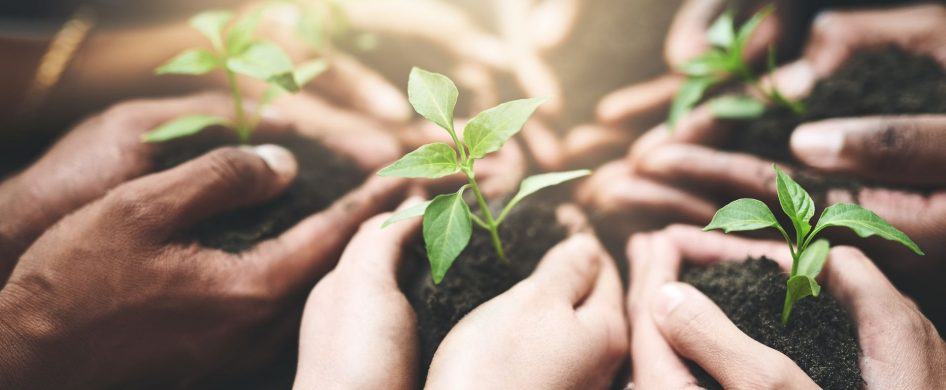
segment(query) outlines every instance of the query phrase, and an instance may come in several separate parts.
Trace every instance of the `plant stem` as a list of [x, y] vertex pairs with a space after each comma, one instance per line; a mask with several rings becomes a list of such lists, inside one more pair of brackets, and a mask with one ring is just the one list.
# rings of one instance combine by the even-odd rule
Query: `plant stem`
[[498, 224], [494, 218], [488, 206], [488, 203], [479, 188], [475, 180], [472, 170], [468, 169], [464, 169], [464, 172], [467, 176], [470, 187], [472, 190], [483, 213], [485, 220], [485, 228], [489, 233], [494, 247], [501, 261], [505, 264], [509, 264], [504, 252], [502, 243], [498, 233]]
[[236, 117], [236, 130], [240, 143], [247, 144], [250, 142], [251, 131], [246, 122], [246, 118], [243, 105], [243, 100], [235, 73], [227, 68], [226, 72], [232, 98]]

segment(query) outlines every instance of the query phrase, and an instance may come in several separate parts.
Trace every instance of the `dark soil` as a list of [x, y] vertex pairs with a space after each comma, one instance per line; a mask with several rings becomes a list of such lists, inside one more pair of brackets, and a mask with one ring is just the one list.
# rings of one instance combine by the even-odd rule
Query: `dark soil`
[[509, 262], [508, 266], [499, 261], [487, 233], [476, 226], [469, 245], [455, 262], [444, 278], [440, 285], [434, 285], [430, 273], [430, 269], [422, 239], [407, 254], [407, 261], [422, 271], [413, 273], [404, 290], [417, 314], [419, 336], [421, 343], [421, 385], [433, 356], [440, 343], [454, 325], [475, 308], [505, 291], [529, 275], [546, 252], [566, 237], [566, 228], [558, 223], [555, 211], [560, 202], [552, 201], [541, 193], [525, 200], [511, 213], [500, 228], [500, 232]]
[[[754, 339], [788, 356], [821, 387], [827, 389], [859, 389], [863, 383], [859, 366], [860, 349], [857, 341], [856, 328], [846, 313], [835, 300], [825, 292], [818, 297], [808, 297], [798, 302], [794, 308], [787, 326], [781, 325], [781, 312], [785, 298], [787, 276], [774, 261], [763, 259], [750, 259], [743, 263], [729, 262], [707, 267], [693, 267], [684, 269], [681, 280], [691, 284], [711, 298], [741, 330]], [[723, 389], [718, 382], [692, 363], [691, 370], [698, 380], [700, 385], [709, 389]]]
[[[891, 46], [864, 51], [856, 54], [840, 69], [830, 77], [818, 81], [809, 97], [804, 100], [808, 111], [799, 117], [787, 109], [779, 107], [770, 109], [758, 120], [737, 123], [729, 143], [724, 149], [751, 153], [771, 160], [797, 165], [797, 161], [790, 152], [789, 141], [792, 131], [801, 123], [833, 118], [891, 114], [921, 114], [946, 113], [946, 71], [932, 58], [915, 55], [899, 48]], [[799, 181], [817, 188], [823, 188], [828, 185], [856, 190], [865, 183], [846, 178], [810, 176]]]
[[[180, 238], [185, 241], [195, 241], [206, 247], [219, 249], [232, 253], [237, 253], [253, 247], [257, 243], [277, 236], [307, 217], [330, 206], [333, 202], [360, 185], [366, 176], [353, 161], [343, 158], [316, 141], [294, 134], [287, 134], [276, 139], [264, 141], [278, 144], [290, 150], [298, 161], [299, 169], [298, 176], [287, 191], [275, 199], [264, 204], [234, 211], [206, 220]], [[171, 151], [157, 164], [158, 170], [169, 168], [203, 154], [217, 147], [232, 143], [216, 138], [174, 144]]]

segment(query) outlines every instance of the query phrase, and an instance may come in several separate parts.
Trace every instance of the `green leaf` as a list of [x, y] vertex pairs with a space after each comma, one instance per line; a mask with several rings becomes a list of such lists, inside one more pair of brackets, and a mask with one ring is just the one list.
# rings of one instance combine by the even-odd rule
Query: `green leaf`
[[224, 118], [214, 116], [202, 115], [189, 115], [170, 121], [147, 133], [142, 135], [142, 142], [146, 142], [150, 143], [167, 141], [173, 139], [195, 134], [208, 127], [216, 125], [229, 125], [229, 120]]
[[295, 92], [299, 90], [294, 74], [292, 62], [282, 49], [270, 42], [256, 42], [239, 55], [231, 58], [227, 62], [227, 66], [231, 71], [242, 74], [277, 85], [290, 92]]
[[220, 64], [214, 55], [208, 51], [203, 49], [191, 49], [181, 53], [156, 69], [156, 74], [160, 75], [167, 74], [175, 74], [198, 75], [205, 74], [219, 67]]
[[804, 275], [814, 279], [821, 273], [823, 267], [827, 260], [829, 254], [830, 246], [828, 241], [823, 239], [819, 239], [805, 249], [799, 257], [799, 262], [795, 275]]
[[456, 137], [454, 129], [454, 110], [459, 92], [454, 83], [446, 76], [414, 67], [410, 73], [408, 85], [408, 95], [409, 101], [416, 112], [445, 129], [454, 137]]
[[299, 35], [310, 49], [317, 52], [321, 52], [325, 48], [329, 38], [325, 32], [325, 28], [327, 15], [320, 6], [302, 6], [301, 15], [296, 27]]
[[542, 189], [592, 174], [590, 170], [576, 170], [564, 172], [557, 172], [534, 175], [527, 178], [522, 181], [518, 192], [509, 202], [505, 207], [498, 220], [500, 222], [504, 219], [506, 214], [511, 210], [524, 198]]
[[472, 233], [472, 226], [469, 207], [461, 196], [465, 187], [457, 193], [437, 196], [431, 202], [424, 213], [423, 226], [423, 234], [434, 283], [439, 284], [455, 260], [468, 244]]
[[411, 178], [437, 178], [460, 172], [460, 166], [458, 162], [456, 152], [450, 145], [443, 143], [434, 143], [424, 145], [402, 157], [397, 161], [379, 171], [377, 175]]
[[819, 296], [822, 287], [812, 278], [805, 275], [797, 275], [788, 279], [787, 286], [787, 292], [786, 299], [782, 314], [782, 320], [783, 324], [787, 324], [791, 312], [795, 304], [802, 299], [809, 296]]
[[530, 98], [510, 101], [484, 111], [475, 116], [466, 126], [464, 130], [464, 142], [470, 150], [470, 155], [474, 158], [481, 158], [488, 154], [500, 149], [506, 141], [519, 132], [534, 111], [546, 100], [542, 98]]
[[319, 59], [304, 63], [296, 68], [294, 72], [294, 76], [296, 84], [301, 87], [306, 85], [319, 75], [325, 72], [329, 66], [327, 61], [323, 59]]
[[254, 40], [256, 29], [262, 17], [265, 7], [259, 7], [238, 20], [230, 29], [227, 35], [226, 44], [227, 53], [232, 56], [236, 56], [241, 54], [250, 47]]
[[784, 212], [791, 220], [800, 244], [802, 238], [806, 237], [811, 229], [810, 220], [814, 216], [815, 210], [814, 202], [808, 193], [799, 184], [773, 164], [773, 167], [776, 173], [777, 194], [779, 202]]
[[735, 38], [735, 29], [733, 12], [730, 10], [720, 15], [707, 31], [707, 41], [712, 45], [728, 49], [732, 44]]
[[745, 47], [752, 34], [765, 18], [769, 16], [775, 8], [773, 6], [769, 5], [758, 12], [740, 27], [732, 44], [732, 53], [735, 58], [741, 59]]
[[737, 231], [744, 231], [757, 230], [770, 227], [782, 230], [771, 210], [762, 202], [758, 200], [749, 198], [744, 198], [733, 201], [716, 212], [712, 220], [703, 230], [707, 231], [715, 229], [721, 229], [726, 233]]
[[748, 96], [727, 95], [711, 100], [709, 104], [715, 118], [739, 120], [755, 119], [761, 117], [765, 110], [765, 104]]
[[691, 111], [693, 107], [697, 104], [707, 90], [717, 82], [715, 79], [704, 77], [688, 79], [680, 88], [677, 92], [671, 106], [668, 117], [668, 125], [670, 129], [675, 128], [677, 123]]
[[712, 49], [700, 56], [689, 60], [683, 63], [678, 67], [678, 71], [690, 77], [702, 77], [714, 75], [724, 75], [732, 71], [734, 67], [732, 58], [724, 52], [718, 49]]
[[816, 234], [825, 228], [831, 226], [837, 226], [850, 228], [860, 237], [866, 237], [877, 235], [888, 240], [899, 242], [919, 255], [924, 255], [923, 251], [904, 233], [891, 225], [873, 212], [855, 204], [839, 203], [824, 209], [812, 234]]
[[393, 214], [382, 224], [382, 228], [384, 228], [398, 222], [409, 219], [423, 216], [427, 208], [428, 208], [432, 201], [426, 201], [408, 208], [398, 211]]
[[210, 40], [216, 50], [223, 51], [222, 37], [222, 33], [227, 24], [233, 19], [233, 13], [225, 10], [213, 10], [200, 13], [190, 19], [190, 25], [200, 32]]

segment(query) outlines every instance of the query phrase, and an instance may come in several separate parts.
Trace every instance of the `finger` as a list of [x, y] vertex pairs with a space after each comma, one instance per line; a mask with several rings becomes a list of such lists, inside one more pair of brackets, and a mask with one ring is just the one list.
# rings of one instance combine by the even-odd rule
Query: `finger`
[[823, 11], [813, 20], [811, 33], [804, 55], [812, 64], [818, 76], [828, 75], [838, 68], [854, 53], [861, 49], [888, 44], [894, 44], [922, 55], [931, 55], [942, 63], [946, 63], [946, 51], [942, 50], [943, 15], [946, 15], [946, 8], [941, 5], [926, 4], [905, 7], [868, 9], [851, 11]]
[[148, 231], [151, 239], [162, 240], [179, 231], [213, 215], [270, 199], [287, 188], [297, 173], [296, 161], [290, 152], [281, 147], [273, 145], [263, 145], [250, 148], [222, 148], [168, 170], [138, 179], [119, 187], [106, 198], [105, 203], [119, 222], [130, 224], [142, 224], [131, 230], [135, 232]]
[[334, 151], [352, 159], [365, 171], [374, 171], [398, 158], [402, 152], [401, 147], [394, 136], [375, 120], [362, 114], [335, 106], [316, 95], [307, 92], [284, 96], [265, 111], [266, 124], [276, 119], [281, 122], [291, 123], [291, 128], [300, 134], [318, 140]]
[[578, 167], [586, 167], [600, 165], [601, 162], [619, 158], [633, 141], [635, 134], [629, 129], [606, 127], [595, 125], [582, 125], [568, 131], [562, 144], [564, 156], [569, 166]]
[[737, 328], [711, 300], [691, 286], [681, 283], [668, 283], [661, 287], [651, 309], [655, 324], [668, 343], [677, 353], [702, 367], [725, 388], [736, 388], [749, 384], [756, 388], [805, 388], [818, 389], [817, 385], [790, 359], [778, 352], [757, 342]]
[[684, 225], [673, 225], [660, 232], [672, 242], [688, 262], [703, 265], [707, 265], [723, 261], [741, 261], [747, 257], [755, 258], [766, 257], [777, 262], [783, 269], [787, 270], [791, 268], [792, 260], [791, 255], [784, 243], [776, 241], [749, 239], [725, 234], [718, 232], [704, 232], [700, 227]]
[[727, 2], [720, 0], [686, 0], [680, 7], [675, 15], [668, 33], [664, 49], [665, 61], [672, 67], [677, 67], [684, 62], [701, 54], [707, 50], [709, 46], [705, 39], [706, 31], [723, 10]]
[[635, 385], [644, 388], [661, 388], [672, 389], [683, 388], [690, 384], [694, 384], [695, 380], [681, 360], [663, 338], [653, 321], [649, 308], [654, 295], [662, 284], [677, 280], [682, 258], [669, 241], [659, 234], [635, 234], [628, 243], [627, 252], [631, 280], [627, 306], [627, 313], [631, 326], [631, 357]]
[[776, 89], [784, 96], [793, 99], [800, 99], [809, 95], [815, 84], [819, 76], [815, 72], [810, 62], [805, 59], [800, 59], [788, 64], [781, 66], [771, 73], [764, 76], [761, 80], [762, 89], [768, 91]]
[[911, 184], [946, 184], [946, 152], [946, 115], [920, 115], [895, 117], [865, 117], [845, 119], [832, 119], [800, 125], [791, 136], [791, 148], [795, 155], [805, 164], [825, 172], [854, 175], [864, 178]]
[[[393, 214], [385, 213], [365, 221], [345, 249], [336, 268], [336, 272], [350, 272], [365, 280], [369, 280], [374, 284], [383, 283], [387, 286], [397, 288], [397, 275], [400, 263], [403, 258], [402, 251], [404, 244], [417, 234], [423, 218], [415, 218], [382, 228], [382, 224]], [[398, 210], [402, 210], [420, 203], [423, 199], [416, 197], [411, 197], [402, 203]], [[370, 275], [377, 278], [370, 279]]]
[[573, 29], [580, 10], [580, 0], [544, 0], [531, 9], [528, 23], [530, 27], [530, 39], [538, 48], [545, 50], [560, 45], [570, 34]]
[[379, 2], [345, 2], [343, 6], [352, 23], [358, 30], [383, 34], [395, 34], [412, 37], [434, 43], [440, 48], [452, 54], [455, 58], [471, 60], [494, 68], [503, 69], [508, 68], [509, 63], [505, 45], [500, 39], [481, 30], [458, 6], [439, 1], [425, 0], [398, 0]]
[[709, 106], [704, 104], [696, 108], [682, 119], [673, 129], [669, 128], [667, 124], [660, 125], [644, 134], [631, 148], [628, 159], [633, 164], [637, 164], [647, 152], [660, 146], [672, 143], [683, 143], [707, 145], [715, 145], [728, 137], [732, 124], [718, 119], [713, 114]]
[[593, 207], [597, 213], [604, 215], [613, 214], [627, 214], [632, 215], [640, 213], [651, 216], [656, 214], [663, 219], [669, 219], [679, 222], [704, 223], [710, 220], [718, 208], [716, 204], [697, 195], [650, 179], [638, 176], [628, 171], [623, 161], [608, 164], [597, 170], [587, 182], [580, 187], [577, 196], [579, 201], [587, 207]]
[[696, 145], [668, 145], [653, 150], [642, 157], [637, 165], [637, 171], [641, 176], [672, 183], [683, 183], [704, 190], [710, 190], [715, 193], [728, 195], [737, 194], [744, 197], [753, 197], [768, 201], [776, 200], [776, 176], [771, 163], [748, 154], [724, 152]]
[[408, 104], [406, 96], [398, 89], [385, 80], [382, 76], [371, 70], [353, 58], [341, 53], [336, 52], [330, 57], [331, 65], [327, 71], [312, 81], [312, 87], [325, 92], [344, 105], [373, 116], [384, 121], [393, 122], [405, 122], [411, 118], [411, 110]]
[[407, 184], [406, 180], [373, 177], [356, 190], [335, 202], [330, 208], [307, 218], [277, 238], [259, 244], [247, 257], [250, 260], [241, 262], [249, 267], [251, 271], [243, 271], [254, 274], [257, 278], [251, 278], [254, 284], [263, 286], [268, 291], [272, 291], [279, 297], [310, 286], [332, 267], [349, 239], [355, 232], [361, 222], [389, 207], [405, 189]]
[[663, 113], [669, 106], [676, 92], [685, 79], [679, 75], [668, 74], [612, 92], [601, 99], [596, 108], [596, 116], [599, 122], [609, 125], [621, 125], [630, 120], [652, 115], [654, 113]]
[[606, 372], [612, 372], [621, 362], [625, 361], [628, 350], [628, 332], [627, 321], [623, 309], [623, 291], [617, 269], [613, 259], [602, 251], [600, 262], [601, 267], [590, 293], [576, 310], [575, 316], [594, 336], [600, 343], [606, 347], [602, 352], [599, 362], [613, 364], [614, 368]]
[[527, 96], [545, 97], [547, 101], [538, 108], [539, 112], [554, 116], [561, 112], [563, 104], [563, 97], [560, 84], [551, 68], [538, 54], [530, 41], [530, 33], [528, 27], [521, 22], [528, 17], [530, 0], [508, 0], [495, 3], [502, 5], [495, 8], [500, 30], [508, 45], [508, 51], [511, 62], [512, 70]]
[[565, 302], [572, 306], [576, 305], [589, 294], [598, 276], [603, 250], [597, 242], [588, 234], [578, 234], [555, 246], [544, 257], [534, 272], [527, 280], [531, 280], [545, 296], [551, 299]]
[[538, 121], [531, 121], [526, 123], [521, 132], [524, 143], [529, 152], [527, 155], [544, 171], [558, 171], [564, 169], [566, 157], [564, 150], [565, 146], [553, 129]]

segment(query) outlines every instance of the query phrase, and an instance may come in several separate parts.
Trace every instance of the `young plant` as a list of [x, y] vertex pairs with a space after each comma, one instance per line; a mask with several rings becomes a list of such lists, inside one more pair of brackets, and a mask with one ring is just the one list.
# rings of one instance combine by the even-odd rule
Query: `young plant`
[[[203, 12], [191, 18], [190, 25], [209, 39], [213, 50], [199, 49], [186, 50], [156, 69], [156, 74], [203, 75], [216, 70], [222, 70], [226, 76], [235, 113], [235, 120], [209, 115], [192, 115], [184, 116], [163, 124], [142, 136], [143, 142], [161, 142], [195, 134], [208, 127], [218, 125], [234, 129], [241, 143], [248, 143], [259, 121], [261, 110], [284, 92], [297, 92], [300, 88], [326, 69], [325, 60], [316, 60], [304, 63], [295, 69], [287, 54], [274, 43], [262, 40], [255, 36], [256, 28], [267, 7], [260, 7], [235, 21], [233, 13], [219, 10]], [[266, 82], [268, 86], [254, 112], [250, 113], [245, 112], [241, 90], [237, 78], [238, 73]]]
[[[772, 11], [772, 7], [767, 7], [752, 17], [736, 31], [733, 11], [724, 12], [707, 31], [707, 41], [713, 47], [704, 54], [681, 65], [679, 71], [688, 77], [678, 91], [672, 103], [667, 123], [671, 129], [702, 99], [706, 91], [713, 87], [735, 78], [749, 85], [765, 102], [744, 95], [727, 95], [716, 98], [709, 102], [711, 110], [716, 117], [730, 119], [752, 119], [761, 116], [765, 109], [766, 103], [785, 107], [800, 115], [806, 110], [801, 102], [787, 98], [773, 85], [767, 90], [761, 86], [759, 78], [743, 60], [744, 50], [753, 32]], [[774, 47], [769, 47], [768, 58], [768, 66], [770, 73], [776, 68]]]
[[871, 211], [854, 204], [839, 203], [824, 209], [815, 226], [810, 225], [815, 212], [813, 200], [805, 190], [790, 177], [773, 164], [776, 173], [777, 196], [782, 209], [791, 222], [794, 229], [794, 242], [766, 205], [759, 200], [744, 198], [732, 202], [717, 211], [710, 224], [704, 230], [722, 229], [725, 233], [773, 228], [782, 235], [788, 245], [793, 260], [782, 313], [782, 322], [786, 325], [794, 304], [807, 296], [819, 296], [821, 288], [816, 279], [827, 259], [830, 244], [824, 239], [815, 239], [822, 230], [828, 227], [847, 227], [863, 238], [875, 235], [900, 243], [920, 255], [925, 254], [910, 238]]
[[[428, 202], [398, 212], [385, 222], [384, 226], [409, 218], [423, 216], [423, 235], [434, 282], [439, 284], [450, 267], [470, 241], [473, 223], [488, 231], [499, 260], [507, 261], [498, 229], [514, 207], [524, 198], [542, 189], [591, 174], [586, 170], [540, 174], [523, 179], [519, 191], [495, 217], [475, 178], [474, 167], [476, 161], [502, 148], [506, 141], [518, 133], [527, 120], [544, 100], [536, 98], [510, 101], [481, 112], [467, 123], [460, 140], [454, 126], [454, 110], [459, 91], [447, 76], [415, 68], [410, 73], [408, 87], [409, 100], [416, 112], [443, 128], [452, 138], [454, 146], [444, 143], [435, 143], [424, 145], [381, 170], [378, 175], [411, 178], [425, 178], [432, 179], [460, 173], [466, 176], [468, 182], [455, 193], [439, 195]], [[463, 197], [468, 188], [472, 192], [479, 206], [482, 216], [473, 213]]]

